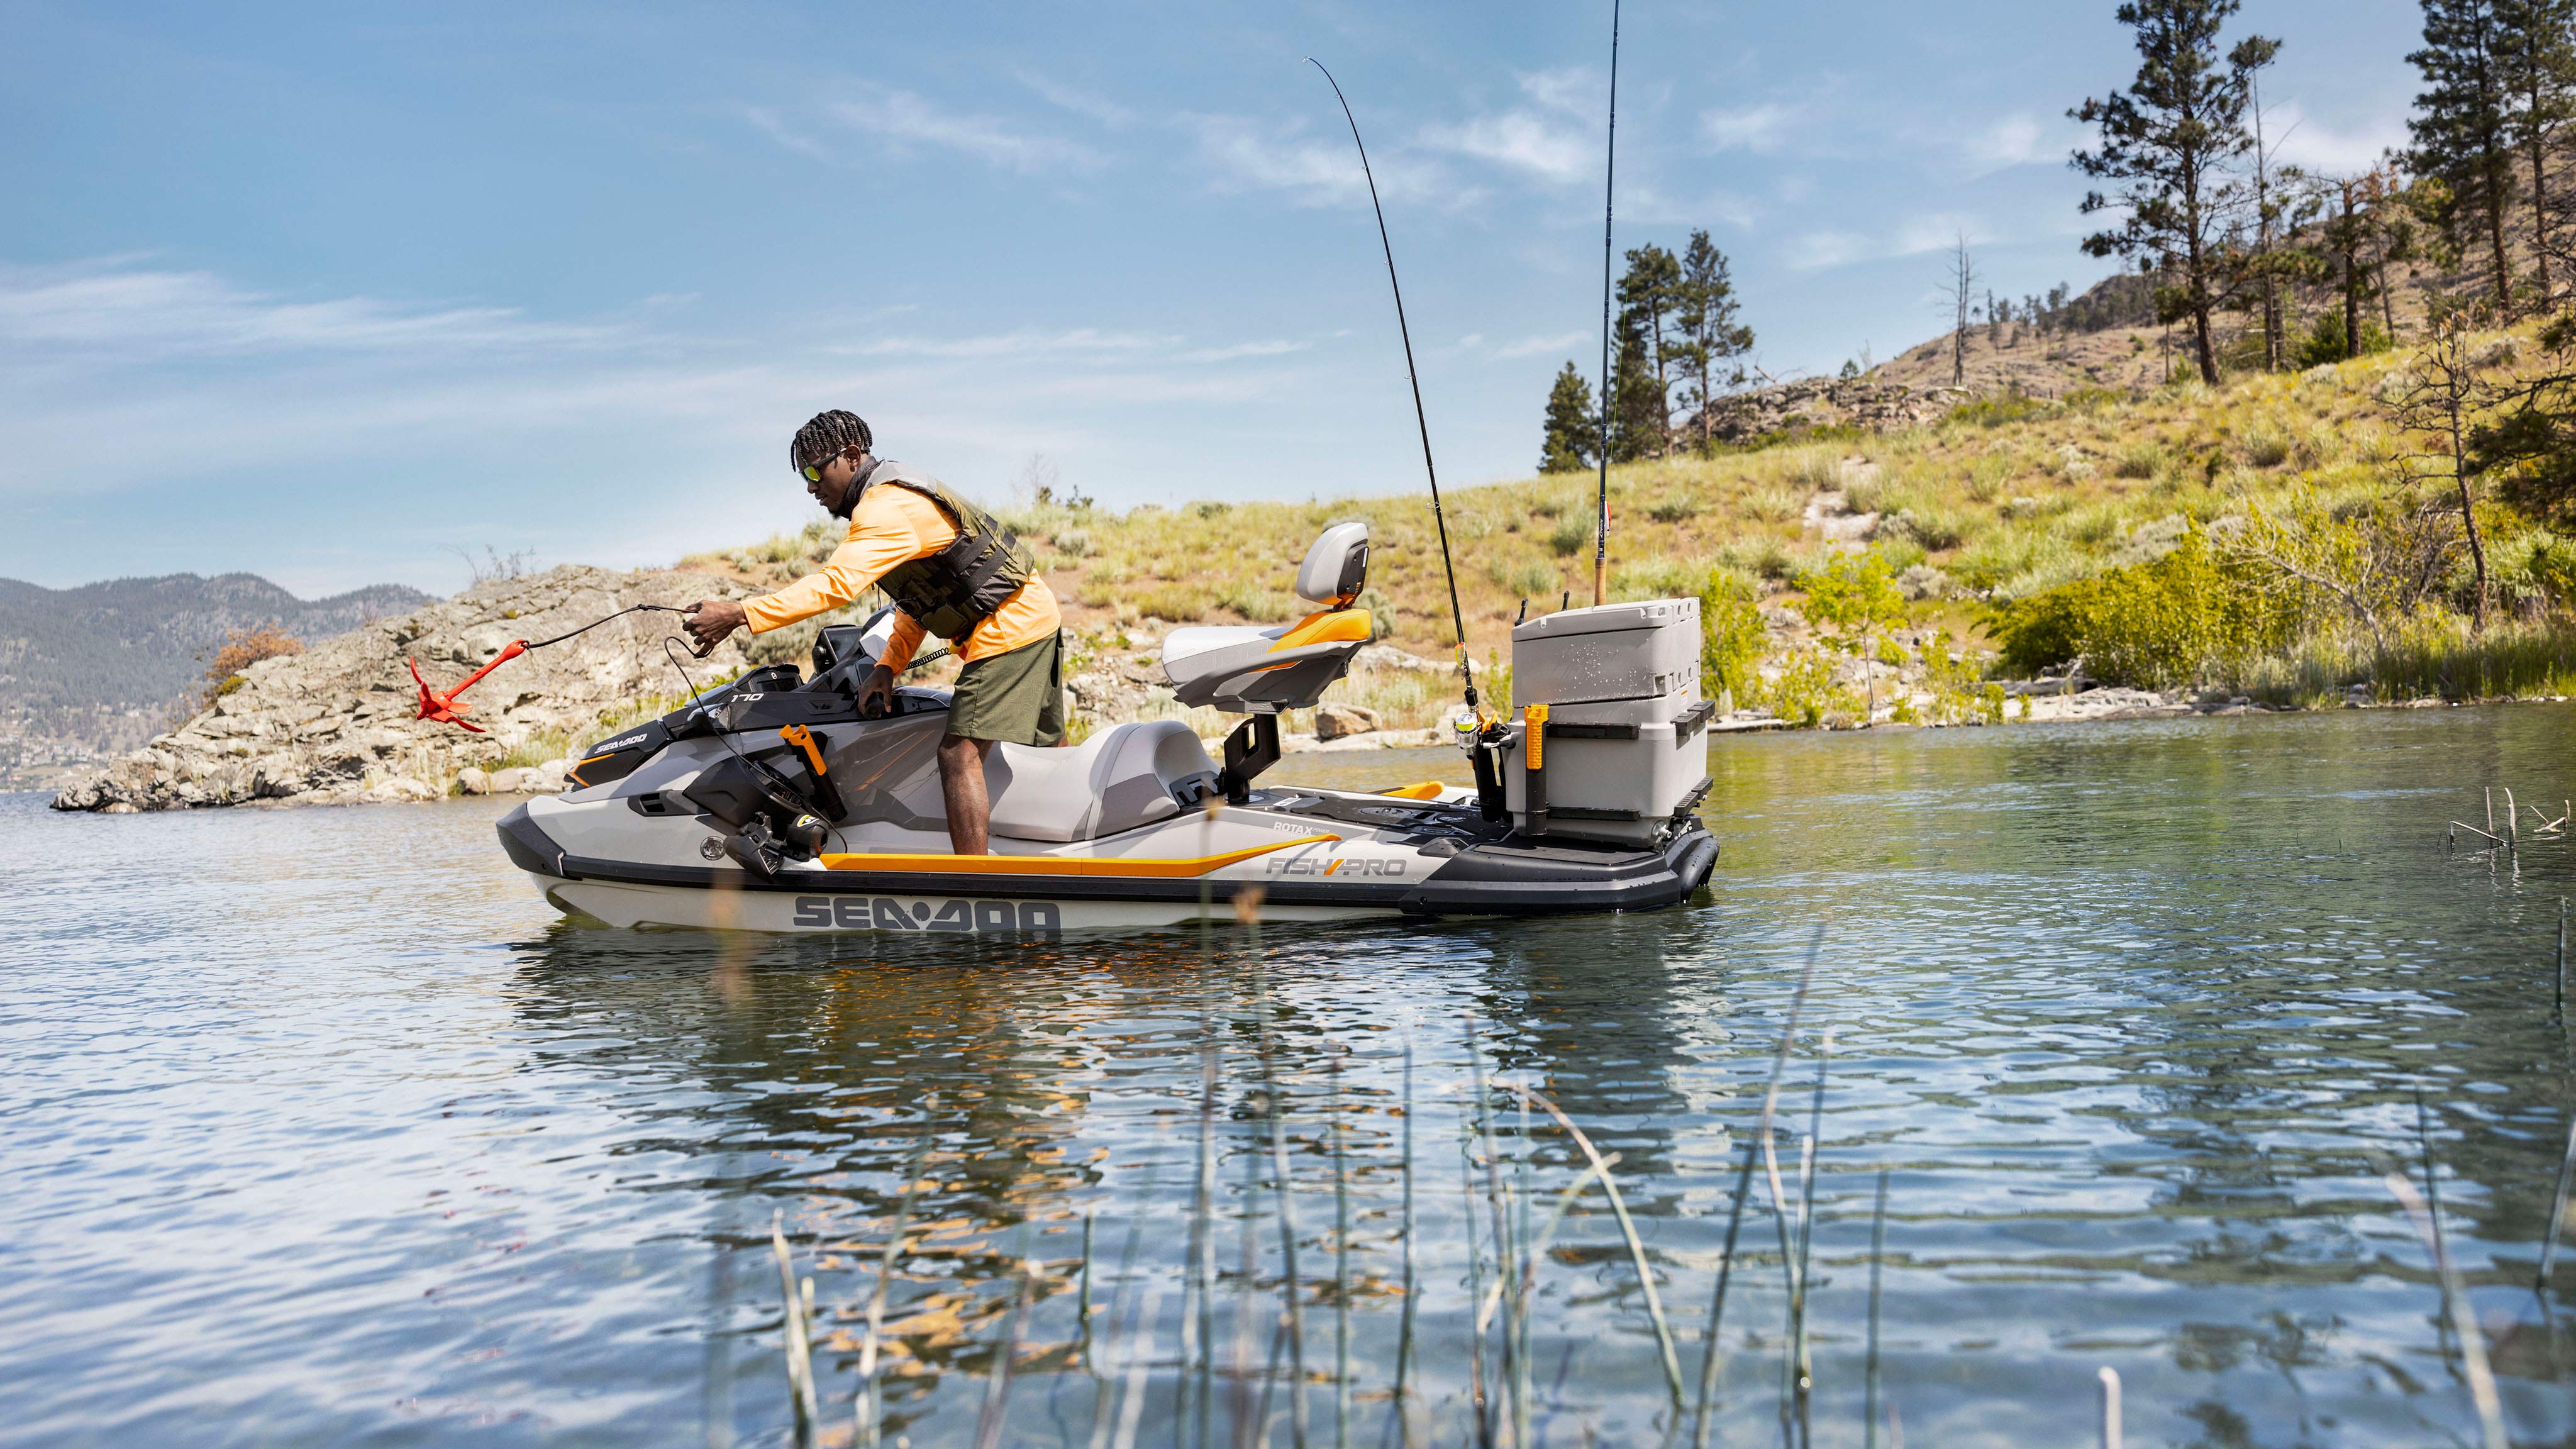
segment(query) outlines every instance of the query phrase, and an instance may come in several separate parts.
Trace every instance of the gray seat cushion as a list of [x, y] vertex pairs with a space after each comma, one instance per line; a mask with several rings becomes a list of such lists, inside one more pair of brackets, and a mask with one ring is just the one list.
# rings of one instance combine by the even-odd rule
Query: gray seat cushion
[[1213, 790], [1216, 767], [1195, 734], [1177, 720], [1126, 723], [1100, 732], [1079, 747], [1045, 748], [1004, 743], [996, 745], [985, 763], [991, 834], [1019, 840], [1069, 842], [1111, 835], [1175, 815], [1196, 781]]

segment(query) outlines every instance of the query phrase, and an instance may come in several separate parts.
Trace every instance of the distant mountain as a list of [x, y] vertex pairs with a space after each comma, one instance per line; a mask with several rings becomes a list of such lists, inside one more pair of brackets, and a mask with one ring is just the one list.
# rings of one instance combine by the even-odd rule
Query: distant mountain
[[373, 618], [409, 612], [435, 597], [401, 585], [377, 585], [309, 602], [256, 575], [237, 573], [205, 578], [191, 574], [113, 580], [61, 590], [0, 578], [0, 787], [28, 788], [57, 766], [137, 747], [173, 722], [179, 701], [201, 685], [205, 661], [229, 631], [271, 624], [309, 644], [351, 630]]

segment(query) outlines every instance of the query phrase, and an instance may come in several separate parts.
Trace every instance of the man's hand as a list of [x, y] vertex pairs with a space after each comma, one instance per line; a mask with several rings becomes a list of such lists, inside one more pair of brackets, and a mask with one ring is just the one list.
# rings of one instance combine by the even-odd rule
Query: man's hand
[[871, 719], [881, 717], [890, 707], [895, 675], [887, 667], [880, 665], [873, 670], [860, 690], [859, 699], [859, 711], [862, 717]]
[[704, 658], [746, 621], [746, 611], [741, 603], [705, 598], [684, 613], [684, 627], [696, 642], [698, 657]]

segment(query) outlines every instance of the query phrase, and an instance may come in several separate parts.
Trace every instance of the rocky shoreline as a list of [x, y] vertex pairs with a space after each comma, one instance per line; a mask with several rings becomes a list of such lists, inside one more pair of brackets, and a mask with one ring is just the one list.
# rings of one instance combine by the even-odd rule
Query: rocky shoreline
[[[507, 664], [463, 696], [483, 734], [415, 718], [417, 691], [406, 661], [414, 660], [434, 687], [447, 687], [492, 659], [513, 640], [558, 634], [635, 604], [680, 606], [704, 597], [741, 595], [741, 583], [701, 574], [564, 566], [536, 576], [488, 583], [398, 618], [377, 621], [307, 651], [254, 664], [208, 708], [144, 748], [74, 776], [51, 802], [56, 810], [119, 813], [240, 805], [349, 804], [431, 800], [451, 795], [559, 792], [574, 751], [618, 729], [676, 706], [686, 691], [661, 642], [677, 627], [667, 614], [634, 614]], [[2082, 678], [1997, 682], [2005, 700], [1992, 723], [2106, 721], [2267, 712], [2243, 697], [2108, 687]], [[1132, 645], [1114, 659], [1097, 657], [1067, 680], [1073, 708], [1093, 727], [1170, 713], [1170, 700]], [[1366, 750], [1444, 744], [1442, 728], [1390, 728], [1368, 707], [1330, 703], [1317, 710], [1312, 732], [1296, 731], [1283, 742], [1290, 752]], [[1362, 673], [1415, 678], [1446, 675], [1450, 666], [1376, 644], [1362, 654]], [[686, 666], [699, 686], [732, 677], [755, 662], [737, 640]], [[1712, 723], [1718, 733], [1784, 729], [1789, 723], [1760, 711], [1737, 710]], [[2447, 702], [2433, 698], [2375, 707], [2437, 707]], [[1887, 700], [1907, 686], [1889, 670]], [[2372, 705], [2365, 692], [2345, 699], [2346, 708]], [[1897, 724], [1883, 708], [1874, 728]]]
[[[634, 614], [504, 665], [462, 697], [480, 734], [415, 718], [417, 694], [407, 659], [437, 688], [451, 686], [516, 640], [559, 634], [634, 604], [681, 606], [704, 597], [737, 595], [740, 586], [709, 576], [565, 566], [525, 578], [490, 582], [400, 617], [376, 621], [298, 654], [256, 662], [208, 708], [140, 750], [72, 778], [54, 799], [53, 809], [117, 813], [244, 804], [340, 804], [430, 800], [457, 790], [508, 793], [560, 790], [568, 753], [635, 717], [671, 707], [685, 692], [660, 643], [675, 628], [670, 614]], [[749, 662], [731, 641], [708, 660], [687, 663], [701, 683], [738, 674]]]

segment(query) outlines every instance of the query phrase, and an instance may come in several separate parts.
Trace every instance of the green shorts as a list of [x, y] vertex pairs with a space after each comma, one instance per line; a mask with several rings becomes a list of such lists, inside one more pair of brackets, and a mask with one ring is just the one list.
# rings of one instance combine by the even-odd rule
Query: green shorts
[[1062, 639], [1060, 630], [1040, 640], [1003, 653], [966, 663], [954, 685], [948, 736], [1040, 746], [1058, 746], [1065, 738], [1062, 668]]

